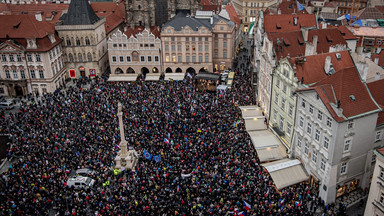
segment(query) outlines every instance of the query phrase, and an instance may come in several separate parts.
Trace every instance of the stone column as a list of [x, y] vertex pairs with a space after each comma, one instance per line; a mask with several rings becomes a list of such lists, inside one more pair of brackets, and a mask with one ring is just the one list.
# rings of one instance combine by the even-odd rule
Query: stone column
[[125, 139], [125, 135], [123, 122], [122, 117], [122, 106], [120, 102], [118, 104], [118, 115], [117, 113], [119, 120], [119, 124], [121, 140], [120, 145], [119, 145], [121, 150], [120, 155], [122, 157], [126, 157], [128, 156], [127, 145], [127, 141]]

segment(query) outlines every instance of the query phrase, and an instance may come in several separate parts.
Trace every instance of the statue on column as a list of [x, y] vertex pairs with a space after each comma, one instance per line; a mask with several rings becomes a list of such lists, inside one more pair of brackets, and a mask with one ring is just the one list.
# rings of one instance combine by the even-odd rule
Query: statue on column
[[122, 115], [123, 117], [122, 110], [122, 106], [120, 102], [118, 104], [118, 113], [117, 115], [119, 120], [119, 124], [121, 141], [119, 145], [120, 149], [115, 159], [115, 168], [119, 169], [124, 168], [133, 170], [136, 165], [138, 160], [138, 156], [136, 151], [135, 151], [133, 147], [129, 147], [129, 150], [127, 147], [127, 142], [125, 138], [125, 134], [124, 129]]

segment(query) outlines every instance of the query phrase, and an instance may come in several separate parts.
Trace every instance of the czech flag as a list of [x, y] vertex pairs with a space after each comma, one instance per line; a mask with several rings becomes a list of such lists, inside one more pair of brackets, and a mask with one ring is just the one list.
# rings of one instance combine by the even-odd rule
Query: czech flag
[[160, 154], [158, 155], [153, 156], [153, 158], [155, 161], [155, 162], [159, 163], [161, 160], [161, 155]]
[[239, 212], [241, 213], [237, 214], [237, 216], [245, 216], [245, 213], [243, 212]]
[[246, 210], [250, 210], [251, 209], [251, 205], [246, 202], [245, 200], [244, 202], [244, 207]]
[[169, 140], [166, 138], [164, 138], [164, 143], [169, 144]]
[[144, 150], [143, 157], [149, 160], [151, 160], [152, 156], [148, 151]]

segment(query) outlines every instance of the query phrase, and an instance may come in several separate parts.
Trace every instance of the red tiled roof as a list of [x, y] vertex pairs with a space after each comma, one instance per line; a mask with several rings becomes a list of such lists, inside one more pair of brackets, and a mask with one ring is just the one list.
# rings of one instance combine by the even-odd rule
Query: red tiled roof
[[324, 6], [322, 7], [329, 7], [336, 8], [337, 6], [335, 2], [325, 2]]
[[354, 63], [348, 51], [342, 51], [337, 53], [341, 54], [341, 59], [337, 61], [336, 53], [319, 54], [320, 55], [305, 56], [306, 61], [301, 61], [304, 57], [290, 58], [290, 62], [292, 66], [296, 63], [296, 76], [299, 81], [304, 81], [304, 84], [308, 84], [307, 85], [316, 83], [328, 77], [324, 70], [325, 60], [327, 56], [331, 56], [331, 62], [336, 72], [345, 68], [353, 67]]
[[[371, 98], [367, 88], [362, 82], [358, 73], [355, 67], [351, 67], [349, 68], [345, 68], [333, 74], [322, 80], [316, 84], [312, 87], [298, 91], [315, 90], [335, 120], [339, 122], [346, 120], [344, 117], [339, 117], [333, 109], [330, 103], [337, 104], [337, 101], [340, 101], [340, 107], [343, 111], [342, 114], [347, 118], [349, 118], [372, 111], [379, 110], [379, 108], [374, 102]], [[353, 95], [355, 99], [354, 101], [349, 97]]]
[[[302, 33], [301, 31], [294, 31], [290, 32], [272, 33], [267, 33], [268, 39], [273, 41], [273, 44], [277, 59], [284, 58], [289, 54], [291, 58], [292, 57], [297, 57], [305, 55], [305, 45]], [[314, 34], [318, 36], [317, 50], [315, 51], [319, 54], [324, 53], [329, 53], [329, 47], [332, 46], [339, 45], [337, 44], [347, 45], [346, 41], [342, 37], [340, 32], [336, 29], [316, 29], [314, 30], [309, 30], [308, 37], [308, 41], [312, 42]], [[281, 42], [281, 46], [277, 46], [277, 37]]]
[[[143, 32], [145, 29], [145, 27], [141, 26], [136, 26], [134, 29], [130, 27], [128, 27], [124, 34], [127, 35], [127, 38], [130, 38], [131, 36], [136, 37], [136, 34]], [[155, 26], [151, 26], [150, 29], [148, 29], [151, 33], [155, 35], [155, 37], [159, 38], [160, 36], [160, 31], [159, 27]]]
[[382, 67], [384, 67], [384, 52], [380, 52], [379, 54], [373, 53], [375, 54], [372, 54], [371, 58], [373, 62], [374, 62], [376, 58], [379, 58], [378, 65]]
[[[295, 31], [300, 30], [301, 27], [316, 27], [316, 18], [314, 14], [282, 14], [280, 15], [264, 15], [264, 28], [265, 32], [282, 32]], [[297, 16], [297, 25], [295, 26], [293, 21], [295, 16], [296, 18]]]
[[[46, 36], [42, 38], [36, 38], [37, 48], [38, 49], [26, 49], [26, 51], [39, 52], [43, 52], [48, 51], [54, 47], [62, 42], [62, 38], [61, 40], [56, 34], [55, 37], [56, 41], [53, 43], [52, 44], [48, 37], [49, 36]], [[16, 39], [12, 39], [18, 44], [26, 48], [27, 47], [27, 43], [26, 39], [20, 38]], [[8, 42], [10, 41], [5, 38], [0, 38], [0, 42], [1, 42], [10, 43]]]
[[241, 23], [241, 18], [237, 13], [234, 7], [232, 2], [231, 2], [225, 6], [225, 8], [230, 18], [230, 20], [238, 25], [242, 24]]
[[202, 8], [203, 11], [216, 11], [218, 8], [219, 12], [221, 9], [221, 5], [217, 6], [219, 5], [203, 5]]
[[151, 29], [151, 33], [155, 35], [156, 38], [160, 38], [161, 28], [157, 26], [151, 26], [150, 29]]
[[[103, 13], [107, 13], [109, 12], [114, 14], [124, 19], [126, 14], [125, 15], [124, 8], [124, 3], [121, 3], [117, 5], [115, 2], [91, 2], [91, 6], [92, 8], [99, 17], [100, 17], [99, 14], [102, 15]], [[121, 9], [122, 5], [123, 7], [123, 12]]]
[[105, 29], [107, 33], [107, 34], [114, 30], [114, 29], [120, 25], [124, 22], [124, 19], [116, 14], [111, 12], [105, 12], [107, 13], [101, 12], [95, 14], [99, 17], [104, 17], [106, 18]]
[[[288, 1], [284, 0], [275, 8], [274, 9], [270, 8], [267, 9], [264, 14], [277, 14], [279, 9], [281, 13], [282, 14], [294, 14], [292, 13], [301, 14], [307, 14], [309, 13], [305, 10], [298, 11], [298, 9], [296, 1]], [[302, 1], [298, 1], [304, 6], [306, 4]]]
[[374, 7], [372, 8], [365, 8], [361, 10], [358, 11], [356, 16], [357, 16], [358, 19], [384, 19], [384, 16], [382, 12], [378, 9]]
[[384, 148], [381, 148], [376, 150], [378, 152], [383, 156], [384, 156]]
[[[367, 84], [372, 96], [379, 105], [383, 108], [384, 108], [384, 79], [381, 79]], [[384, 113], [383, 111], [379, 113], [379, 116], [377, 120], [377, 126], [384, 124]]]
[[341, 33], [344, 39], [347, 40], [356, 40], [357, 38], [346, 26], [342, 25], [338, 26], [337, 27]]
[[18, 38], [42, 38], [49, 34], [54, 34], [55, 31], [54, 24], [44, 21], [40, 22], [36, 20], [34, 15], [0, 15], [0, 38], [13, 38], [11, 39]]
[[384, 6], [376, 6], [375, 8], [382, 12], [384, 15]]

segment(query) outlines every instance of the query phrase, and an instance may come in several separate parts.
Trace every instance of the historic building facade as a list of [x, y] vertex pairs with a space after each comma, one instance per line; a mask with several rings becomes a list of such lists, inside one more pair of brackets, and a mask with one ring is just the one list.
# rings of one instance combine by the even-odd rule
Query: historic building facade
[[78, 0], [76, 1], [72, 1], [69, 7], [68, 12], [61, 17], [62, 21], [56, 24], [56, 29], [60, 37], [64, 39], [63, 46], [65, 58], [69, 72], [69, 76], [72, 78], [89, 77], [93, 77], [102, 73], [108, 68], [108, 60], [106, 39], [105, 18], [99, 18], [86, 0]]
[[147, 27], [154, 26], [161, 26], [174, 16], [175, 16], [177, 12], [182, 11], [191, 14], [195, 14], [196, 11], [200, 9], [200, 0], [137, 0], [127, 0], [126, 2], [127, 24], [133, 28], [136, 26], [143, 26]]
[[[54, 91], [65, 83], [65, 64], [61, 44], [62, 40], [55, 33], [54, 25], [41, 20], [39, 15], [2, 15], [0, 18], [0, 83], [0, 95], [12, 97], [20, 96], [24, 96], [28, 94], [40, 95]], [[37, 28], [29, 28], [34, 25]]]
[[122, 74], [138, 74], [159, 73], [161, 69], [160, 53], [161, 47], [161, 42], [159, 36], [154, 34], [148, 29], [144, 29], [144, 27], [137, 27], [132, 35], [130, 27], [126, 32], [116, 31], [108, 40], [108, 53], [111, 71], [111, 77], [116, 76], [125, 76]]

